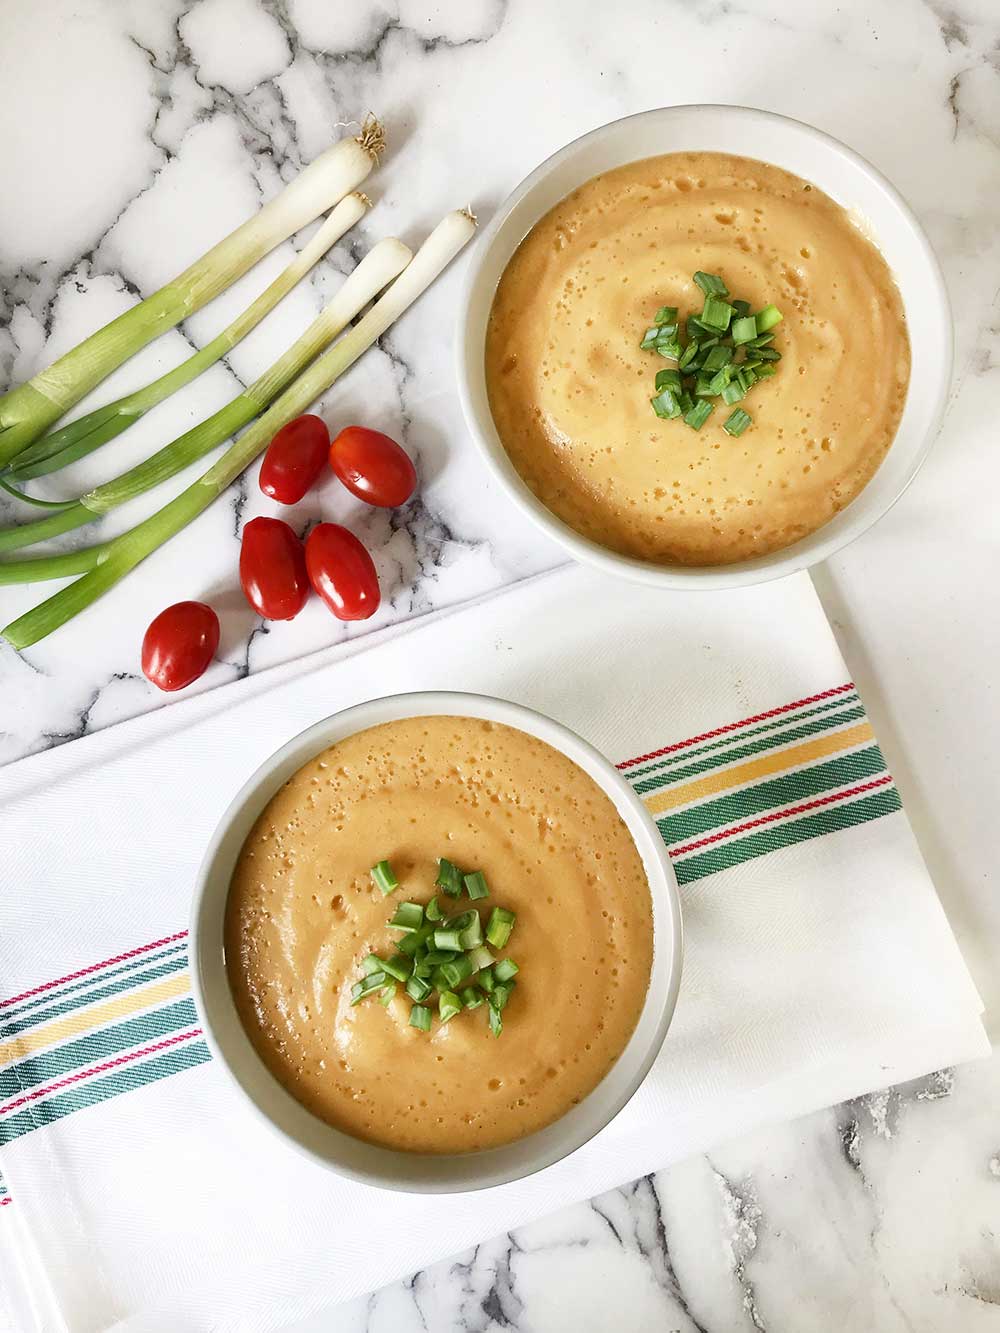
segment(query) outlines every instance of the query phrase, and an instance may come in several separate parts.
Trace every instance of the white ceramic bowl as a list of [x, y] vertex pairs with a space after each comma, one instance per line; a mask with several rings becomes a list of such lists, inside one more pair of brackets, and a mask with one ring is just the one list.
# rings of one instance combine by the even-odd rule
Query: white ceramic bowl
[[[323, 1165], [370, 1185], [413, 1192], [456, 1192], [496, 1185], [528, 1175], [565, 1157], [602, 1130], [638, 1089], [661, 1047], [673, 1013], [680, 981], [682, 949], [680, 908], [676, 882], [662, 839], [640, 799], [607, 760], [569, 729], [533, 711], [502, 700], [465, 693], [433, 692], [386, 697], [355, 706], [320, 722], [295, 737], [262, 764], [234, 798], [216, 830], [200, 868], [192, 905], [190, 944], [194, 996], [209, 1045], [250, 1106], [291, 1145]], [[315, 1117], [280, 1085], [259, 1058], [241, 1024], [227, 980], [224, 961], [224, 912], [235, 860], [255, 820], [283, 783], [320, 750], [354, 733], [388, 721], [428, 715], [464, 716], [502, 723], [534, 735], [568, 756], [608, 794], [632, 835], [647, 873], [653, 908], [654, 954], [649, 989], [636, 1029], [617, 1062], [593, 1092], [552, 1125], [510, 1145], [477, 1153], [438, 1155], [400, 1152], [369, 1144], [341, 1132]]]
[[[816, 564], [863, 533], [891, 507], [915, 476], [939, 428], [951, 375], [953, 324], [940, 268], [925, 235], [902, 197], [871, 164], [831, 137], [801, 122], [758, 110], [734, 106], [682, 105], [644, 112], [606, 125], [570, 143], [531, 173], [504, 202], [478, 240], [464, 290], [457, 343], [460, 393], [470, 430], [496, 479], [514, 502], [573, 557], [609, 572], [659, 587], [685, 590], [730, 588], [764, 582]], [[505, 452], [490, 414], [485, 380], [484, 351], [487, 322], [497, 285], [509, 260], [528, 231], [568, 193], [597, 174], [645, 157], [681, 151], [727, 152], [766, 161], [810, 181], [859, 218], [889, 264], [902, 295], [911, 343], [911, 377], [898, 434], [878, 472], [854, 501], [821, 529], [779, 552], [730, 565], [698, 567], [656, 565], [612, 551], [580, 535], [545, 507], [521, 479]]]

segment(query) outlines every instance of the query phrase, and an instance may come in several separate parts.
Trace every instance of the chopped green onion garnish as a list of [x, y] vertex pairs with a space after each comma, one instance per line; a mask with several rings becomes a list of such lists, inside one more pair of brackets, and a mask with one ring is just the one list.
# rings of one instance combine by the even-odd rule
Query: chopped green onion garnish
[[717, 344], [708, 351], [703, 363], [703, 369], [707, 372], [715, 372], [728, 365], [732, 360], [733, 353], [731, 348], [722, 344]]
[[482, 944], [483, 938], [481, 919], [478, 912], [472, 913], [473, 919], [470, 923], [460, 930], [461, 948], [466, 951], [475, 949]]
[[384, 970], [384, 961], [377, 955], [373, 954], [369, 954], [361, 963], [362, 970], [365, 975], [370, 975]]
[[681, 407], [676, 397], [670, 388], [666, 388], [660, 393], [649, 400], [657, 417], [664, 419], [670, 419], [681, 415]]
[[437, 989], [454, 989], [471, 976], [474, 970], [470, 961], [468, 955], [460, 955], [453, 960], [442, 964], [434, 971], [431, 979]]
[[674, 306], [663, 306], [658, 310], [654, 316], [654, 324], [660, 326], [671, 324], [676, 324], [678, 313], [678, 307]]
[[486, 937], [489, 944], [498, 949], [502, 949], [506, 946], [512, 932], [516, 919], [516, 915], [507, 909], [496, 907], [491, 912], [486, 932]]
[[444, 928], [439, 928], [434, 931], [433, 939], [436, 950], [453, 950], [457, 952], [462, 951], [461, 936], [461, 931]]
[[767, 333], [756, 336], [751, 342], [749, 346], [756, 348], [765, 347], [774, 341], [774, 333]]
[[426, 1032], [430, 1030], [432, 1019], [431, 1010], [423, 1005], [417, 1004], [413, 1004], [411, 1008], [409, 1020], [409, 1025]]
[[453, 948], [443, 949], [434, 948], [427, 951], [419, 962], [424, 965], [429, 965], [431, 969], [444, 963], [453, 961], [459, 954], [462, 950]]
[[652, 350], [655, 346], [660, 331], [658, 327], [654, 326], [647, 329], [646, 330], [640, 343], [640, 349], [645, 350]]
[[683, 349], [680, 343], [674, 335], [670, 337], [658, 339], [655, 345], [655, 349], [658, 354], [666, 359], [678, 361], [682, 355]]
[[368, 975], [362, 980], [353, 985], [351, 991], [351, 1006], [358, 1004], [361, 1000], [381, 989], [387, 983], [387, 978], [384, 972], [375, 972]]
[[489, 1025], [491, 1034], [495, 1037], [499, 1037], [503, 1029], [503, 1024], [500, 1011], [490, 1004], [488, 1009]]
[[494, 975], [496, 980], [502, 983], [510, 981], [519, 971], [518, 965], [511, 959], [505, 959], [498, 962], [494, 968]]
[[396, 982], [391, 982], [382, 988], [379, 997], [379, 1003], [387, 1008], [390, 1004], [396, 993]]
[[464, 875], [464, 887], [469, 897], [475, 901], [488, 896], [489, 890], [485, 876], [480, 870]]
[[474, 971], [479, 971], [492, 966], [495, 957], [485, 945], [480, 945], [470, 951], [467, 955]]
[[502, 984], [498, 982], [494, 987], [492, 992], [489, 997], [489, 1004], [498, 1011], [502, 1011], [506, 1006], [511, 992], [515, 984], [512, 980], [510, 982]]
[[431, 995], [432, 987], [425, 979], [415, 976], [411, 976], [406, 982], [405, 987], [407, 994], [415, 1001], [419, 1002]]
[[755, 320], [753, 316], [735, 319], [730, 327], [734, 343], [738, 345], [751, 343], [755, 338], [757, 333]]
[[733, 311], [733, 307], [719, 297], [712, 295], [707, 295], [703, 308], [698, 318], [701, 324], [716, 332], [728, 330]]
[[413, 962], [406, 955], [399, 953], [382, 963], [382, 970], [389, 976], [404, 983], [413, 970]]
[[439, 871], [436, 882], [437, 886], [441, 887], [448, 896], [457, 897], [461, 893], [462, 883], [462, 875], [458, 868], [449, 860], [441, 858], [439, 862]]
[[671, 368], [665, 368], [657, 372], [655, 379], [655, 387], [659, 392], [667, 388], [679, 393], [682, 388], [682, 380], [679, 370]]
[[734, 310], [734, 319], [743, 318], [749, 314], [751, 308], [750, 303], [743, 300], [733, 300], [732, 303]]
[[425, 953], [423, 956], [418, 956], [413, 969], [413, 975], [423, 980], [429, 979], [441, 960], [431, 961]]
[[693, 276], [694, 283], [708, 296], [712, 295], [724, 297], [729, 295], [729, 290], [720, 276], [706, 273], [698, 270]]
[[737, 381], [726, 385], [722, 392], [722, 399], [727, 405], [731, 405], [741, 400], [744, 396], [744, 391], [739, 382]]
[[755, 373], [758, 380], [774, 376], [777, 372], [777, 367], [772, 364], [763, 364], [756, 368]]
[[403, 953], [410, 956], [414, 956], [424, 947], [432, 932], [433, 926], [425, 925], [418, 930], [407, 933], [399, 942], [397, 948]]
[[[682, 372], [692, 363], [697, 356], [700, 349], [700, 345], [698, 339], [694, 338], [689, 342], [680, 359], [678, 365], [678, 370]], [[659, 375], [666, 372], [658, 372], [656, 387], [660, 389], [659, 379]]]
[[476, 987], [470, 986], [461, 991], [460, 996], [465, 1007], [469, 1009], [473, 1009], [477, 1008], [483, 1004], [485, 1000], [483, 992]]
[[382, 860], [371, 869], [371, 877], [384, 896], [390, 895], [400, 884], [388, 860]]
[[439, 993], [439, 1015], [441, 1022], [445, 1023], [461, 1012], [463, 1005], [458, 996], [451, 991], [446, 990]]
[[782, 357], [780, 352], [772, 348], [763, 347], [758, 350], [757, 355], [762, 361], [773, 362], [780, 361]]
[[763, 334], [781, 322], [783, 316], [776, 306], [769, 304], [756, 314], [755, 318], [757, 334]]
[[439, 922], [443, 917], [443, 910], [437, 898], [433, 897], [425, 908], [425, 919], [430, 922]]
[[713, 375], [708, 384], [708, 393], [713, 396], [718, 396], [729, 383], [733, 375], [733, 369], [728, 365], [724, 365]]
[[737, 408], [723, 424], [723, 429], [730, 435], [736, 437], [740, 436], [752, 422], [752, 417], [741, 408]]
[[404, 902], [398, 906], [394, 915], [389, 923], [390, 927], [408, 932], [413, 932], [419, 930], [423, 924], [424, 911], [422, 905], [411, 902]]
[[714, 404], [706, 398], [700, 398], [684, 416], [685, 423], [697, 430], [701, 429], [714, 409]]
[[491, 993], [495, 985], [495, 980], [493, 970], [490, 966], [479, 971], [477, 979], [478, 984], [484, 992]]

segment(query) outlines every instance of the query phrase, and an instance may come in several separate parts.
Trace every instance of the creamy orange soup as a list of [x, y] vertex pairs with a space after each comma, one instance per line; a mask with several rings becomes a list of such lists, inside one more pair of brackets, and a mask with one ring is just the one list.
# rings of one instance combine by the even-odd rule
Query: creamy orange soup
[[[567, 197], [533, 228], [510, 261], [497, 290], [488, 327], [485, 366], [491, 409], [501, 440], [519, 474], [548, 508], [580, 533], [615, 551], [655, 563], [722, 564], [778, 551], [826, 523], [858, 494], [878, 469], [897, 431], [909, 377], [909, 346], [900, 295], [882, 256], [841, 207], [807, 181], [761, 162], [714, 152], [658, 156], [597, 176]], [[754, 423], [740, 438], [729, 438], [721, 425], [732, 409], [720, 403], [700, 432], [678, 419], [660, 421], [649, 407], [656, 370], [674, 364], [638, 346], [660, 305], [679, 306], [682, 318], [700, 311], [704, 298], [691, 279], [696, 269], [721, 275], [732, 294], [759, 309], [772, 302], [785, 314], [772, 345], [783, 354], [776, 376], [752, 388], [743, 403]]]
[[[354, 1136], [393, 1148], [429, 1152], [455, 1152], [489, 1148], [515, 1140], [556, 1120], [596, 1086], [624, 1048], [641, 1012], [648, 986], [652, 953], [651, 902], [641, 859], [617, 810], [592, 779], [561, 753], [523, 732], [485, 721], [456, 717], [425, 717], [384, 724], [337, 743], [296, 773], [270, 802], [245, 843], [232, 880], [226, 919], [226, 966], [240, 1016], [257, 1051], [276, 1078], [317, 1116]], [[398, 901], [429, 902], [440, 856], [485, 873], [491, 893], [478, 907], [504, 906], [517, 912], [517, 924], [505, 951], [520, 967], [499, 1038], [490, 1036], [485, 1007], [464, 1011], [443, 1026], [436, 1017], [429, 1035], [408, 1025], [411, 1002], [400, 987], [387, 1009], [373, 997], [351, 1007], [350, 990], [369, 951], [388, 957], [400, 937], [386, 925]], [[371, 882], [370, 867], [388, 858], [402, 886], [386, 899]], [[442, 900], [450, 912], [469, 908], [465, 895]]]

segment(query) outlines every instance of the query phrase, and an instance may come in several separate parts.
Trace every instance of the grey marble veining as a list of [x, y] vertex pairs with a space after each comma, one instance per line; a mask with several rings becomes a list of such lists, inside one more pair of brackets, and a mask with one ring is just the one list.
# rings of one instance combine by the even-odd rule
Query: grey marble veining
[[[8, 187], [0, 193], [0, 376], [20, 380], [181, 269], [370, 108], [386, 119], [392, 147], [367, 187], [377, 206], [227, 360], [100, 453], [46, 483], [46, 495], [75, 494], [131, 464], [228, 400], [291, 343], [363, 252], [384, 234], [417, 242], [445, 209], [471, 203], [483, 217], [543, 157], [600, 122], [665, 102], [738, 101], [801, 117], [842, 138], [882, 168], [915, 207], [941, 258], [956, 315], [955, 397], [943, 438], [909, 495], [878, 527], [816, 574], [816, 583], [863, 694], [948, 911], [983, 947], [969, 959], [989, 1011], [1000, 1001], [992, 942], [1000, 938], [991, 784], [998, 626], [979, 590], [998, 569], [995, 513], [975, 501], [996, 491], [995, 413], [1000, 375], [1000, 10], [994, 0], [873, 0], [865, 5], [785, 0], [441, 0], [142, 0], [10, 0], [0, 13], [0, 109]], [[756, 1134], [512, 1233], [298, 1328], [336, 1333], [652, 1330], [922, 1333], [1000, 1330], [1000, 1062], [995, 1058]], [[403, 514], [367, 513], [328, 482], [293, 511], [300, 531], [320, 516], [349, 522], [373, 548], [387, 600], [374, 625], [344, 628], [314, 604], [291, 625], [262, 625], [245, 606], [235, 576], [241, 524], [267, 510], [252, 473], [87, 615], [21, 656], [0, 642], [0, 763], [69, 740], [165, 703], [138, 673], [138, 642], [151, 615], [181, 596], [211, 600], [224, 623], [220, 658], [197, 688], [210, 688], [369, 628], [473, 597], [558, 562], [559, 557], [488, 484], [466, 437], [454, 393], [452, 336], [460, 262], [321, 404], [332, 425], [364, 420], [401, 438], [418, 463], [421, 491]], [[287, 244], [228, 293], [124, 366], [85, 407], [145, 382], [199, 347], [279, 271], [292, 253]], [[144, 517], [162, 497], [154, 494], [66, 540], [68, 545], [108, 536]], [[3, 624], [49, 589], [0, 589]], [[29, 516], [5, 498], [0, 524]]]

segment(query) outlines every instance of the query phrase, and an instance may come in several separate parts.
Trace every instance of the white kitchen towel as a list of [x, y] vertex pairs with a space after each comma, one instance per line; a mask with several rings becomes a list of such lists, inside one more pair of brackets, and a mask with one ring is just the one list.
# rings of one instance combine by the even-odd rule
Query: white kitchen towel
[[[666, 596], [574, 569], [539, 578], [499, 596], [172, 706], [0, 771], [4, 876], [0, 932], [0, 1253], [11, 1329], [270, 1330], [497, 1233], [755, 1127], [987, 1053], [978, 1000], [904, 816], [894, 784], [807, 576], [734, 594]], [[659, 822], [681, 884], [687, 942], [681, 998], [664, 1048], [642, 1090], [604, 1133], [565, 1162], [521, 1183], [461, 1197], [388, 1196], [342, 1180], [290, 1152], [246, 1111], [204, 1044], [189, 992], [185, 931], [192, 878], [217, 818], [254, 767], [289, 736], [335, 710], [382, 693], [448, 687], [499, 694], [544, 711], [578, 731], [621, 767]]]

